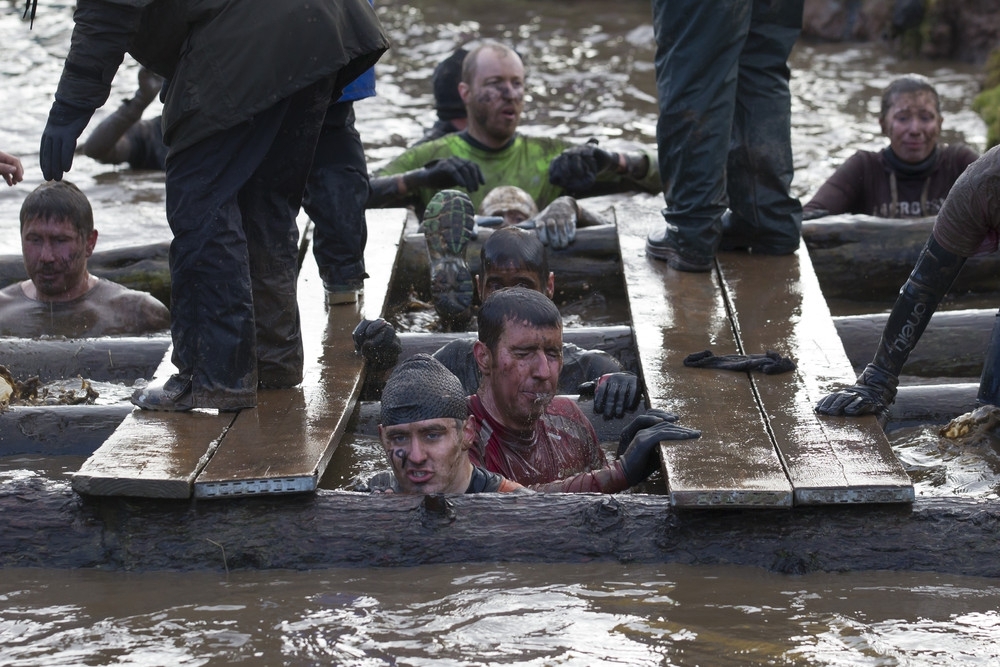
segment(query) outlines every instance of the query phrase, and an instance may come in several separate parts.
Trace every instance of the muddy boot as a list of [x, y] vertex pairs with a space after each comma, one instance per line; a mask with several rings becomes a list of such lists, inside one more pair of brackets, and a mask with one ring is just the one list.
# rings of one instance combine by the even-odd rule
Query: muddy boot
[[431, 270], [431, 288], [434, 306], [445, 329], [453, 330], [463, 328], [472, 317], [473, 279], [467, 265], [465, 255], [468, 243], [472, 238], [475, 221], [473, 204], [466, 193], [455, 190], [444, 190], [435, 195], [428, 204], [423, 221], [423, 227]]

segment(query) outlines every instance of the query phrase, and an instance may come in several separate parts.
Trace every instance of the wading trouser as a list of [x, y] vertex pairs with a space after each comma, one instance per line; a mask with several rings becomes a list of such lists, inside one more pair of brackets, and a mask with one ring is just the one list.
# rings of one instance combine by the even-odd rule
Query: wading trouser
[[255, 400], [258, 381], [264, 386], [291, 386], [301, 381], [303, 356], [296, 296], [298, 230], [295, 223], [319, 130], [332, 93], [332, 80], [324, 79], [286, 98], [248, 121], [217, 133], [189, 148], [168, 156], [166, 167], [166, 212], [173, 235], [170, 251], [173, 362], [179, 370], [176, 379], [191, 382], [193, 402], [199, 407], [230, 408]]
[[657, 49], [655, 59], [659, 108], [657, 132], [660, 168], [664, 184], [668, 236], [683, 256], [698, 261], [710, 261], [722, 238], [722, 216], [728, 206], [732, 211], [732, 244], [769, 254], [792, 253], [799, 245], [802, 205], [788, 193], [793, 173], [790, 137], [790, 102], [788, 56], [802, 27], [803, 0], [652, 0]]
[[313, 166], [308, 179], [303, 205], [306, 212], [314, 222], [313, 251], [322, 281], [328, 286], [341, 285], [366, 277], [363, 256], [367, 240], [365, 210], [369, 195], [369, 178], [363, 144], [355, 126], [355, 117], [352, 101], [332, 103], [327, 111], [316, 148]]

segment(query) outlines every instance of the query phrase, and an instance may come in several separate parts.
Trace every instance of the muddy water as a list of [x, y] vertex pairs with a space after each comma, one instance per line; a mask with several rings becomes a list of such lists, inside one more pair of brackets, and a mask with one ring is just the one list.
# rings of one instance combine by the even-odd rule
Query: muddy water
[[[860, 573], [781, 576], [757, 570], [724, 567], [506, 564], [312, 572], [109, 573], [0, 569], [0, 665], [120, 664], [125, 665], [279, 664], [408, 665], [746, 665], [751, 664], [910, 665], [996, 664], [1000, 659], [1000, 588], [996, 581], [912, 573]], [[428, 78], [435, 63], [465, 37], [490, 36], [513, 42], [528, 62], [530, 97], [523, 130], [583, 140], [596, 135], [606, 145], [654, 142], [656, 112], [648, 2], [642, 0], [557, 2], [412, 1], [382, 4], [380, 11], [395, 46], [379, 67], [379, 98], [358, 104], [359, 124], [374, 168], [396, 154], [432, 122]], [[874, 117], [879, 89], [899, 72], [920, 71], [934, 79], [944, 97], [945, 141], [965, 141], [982, 150], [986, 130], [968, 105], [978, 88], [975, 69], [961, 64], [900, 61], [869, 45], [802, 45], [793, 53], [795, 191], [805, 197], [855, 148], [883, 146]], [[18, 188], [0, 188], [0, 254], [18, 252], [17, 214], [23, 194], [40, 182], [36, 146], [69, 40], [72, 2], [41, 2], [33, 31], [20, 21], [20, 8], [8, 0], [0, 4], [0, 98], [4, 107], [0, 149], [22, 156], [29, 175]], [[102, 250], [169, 238], [162, 210], [162, 174], [124, 172], [79, 157], [69, 177], [86, 191], [94, 204]], [[1000, 468], [995, 452], [947, 445], [929, 428], [894, 435], [896, 448], [915, 476], [919, 494], [994, 496], [1000, 486]], [[6, 460], [2, 479], [28, 469], [57, 477], [77, 468], [79, 460]], [[343, 451], [345, 473], [378, 465], [377, 451], [371, 442]], [[135, 64], [127, 61], [117, 77], [108, 111], [135, 89]]]

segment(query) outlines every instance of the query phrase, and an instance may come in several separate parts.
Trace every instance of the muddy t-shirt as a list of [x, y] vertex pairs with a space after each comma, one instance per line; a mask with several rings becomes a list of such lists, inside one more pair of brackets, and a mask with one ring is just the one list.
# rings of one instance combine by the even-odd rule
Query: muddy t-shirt
[[[894, 169], [882, 151], [858, 151], [841, 166], [821, 187], [814, 197], [803, 207], [805, 212], [825, 211], [831, 214], [853, 213], [888, 218], [911, 218], [932, 216], [937, 214], [955, 181], [979, 155], [966, 145], [940, 146], [937, 162], [925, 171], [909, 174]], [[896, 195], [894, 201], [892, 187], [892, 173], [896, 179]]]
[[478, 422], [477, 440], [469, 452], [473, 464], [499, 474], [537, 491], [560, 492], [592, 492], [613, 493], [629, 487], [619, 462], [609, 466], [592, 425], [573, 400], [559, 396], [553, 398], [532, 431], [525, 433], [512, 431], [495, 420], [486, 410], [478, 395], [469, 398], [470, 409]]

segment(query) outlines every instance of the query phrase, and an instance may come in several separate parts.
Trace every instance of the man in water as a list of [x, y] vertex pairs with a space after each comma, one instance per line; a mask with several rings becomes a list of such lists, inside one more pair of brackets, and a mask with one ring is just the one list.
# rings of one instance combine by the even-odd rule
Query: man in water
[[556, 395], [562, 363], [562, 320], [553, 302], [538, 291], [520, 287], [500, 289], [488, 296], [479, 312], [479, 333], [472, 352], [482, 377], [478, 392], [469, 399], [471, 411], [478, 423], [478, 437], [469, 454], [473, 463], [538, 491], [617, 493], [639, 483], [659, 468], [659, 445], [660, 441], [697, 438], [701, 432], [675, 424], [677, 416], [654, 410], [636, 418], [621, 433], [617, 460], [609, 464], [590, 423], [572, 399]]
[[[475, 282], [481, 301], [485, 301], [493, 292], [506, 287], [521, 286], [538, 292], [551, 299], [554, 294], [555, 276], [549, 271], [545, 248], [534, 233], [515, 227], [507, 227], [493, 232], [484, 243], [481, 252], [482, 276], [476, 275]], [[625, 412], [635, 410], [641, 398], [637, 375], [622, 370], [621, 366], [611, 355], [599, 350], [585, 350], [571, 343], [562, 343], [562, 368], [558, 378], [559, 393], [568, 394], [594, 390], [594, 409], [608, 418], [623, 416]], [[383, 319], [361, 321], [354, 333], [355, 345], [374, 369], [386, 369], [395, 364], [401, 349], [395, 330]], [[481, 375], [472, 353], [475, 338], [458, 338], [439, 349], [433, 356], [459, 378], [467, 394], [475, 394], [479, 388]]]
[[859, 150], [832, 175], [803, 208], [805, 218], [816, 218], [824, 215], [846, 213], [865, 214], [888, 218], [912, 218], [936, 215], [952, 186], [968, 165], [979, 157], [978, 152], [963, 144], [939, 145], [942, 123], [939, 95], [933, 85], [923, 76], [910, 74], [894, 80], [883, 92], [879, 120], [882, 133], [889, 138], [890, 144], [879, 152]]
[[92, 208], [86, 196], [73, 184], [67, 181], [49, 181], [40, 185], [24, 199], [20, 213], [22, 252], [28, 279], [8, 286], [0, 291], [0, 335], [30, 337], [45, 335], [63, 336], [72, 338], [157, 332], [169, 329], [170, 317], [168, 308], [150, 295], [89, 274], [87, 264], [96, 244], [98, 233], [94, 228]]
[[442, 216], [440, 207], [432, 204], [434, 196], [449, 187], [464, 191], [471, 197], [471, 216], [491, 189], [512, 184], [525, 190], [541, 210], [535, 218], [535, 226], [552, 248], [563, 248], [573, 241], [578, 220], [572, 198], [626, 191], [660, 192], [661, 185], [655, 152], [611, 153], [591, 142], [579, 147], [557, 138], [523, 136], [517, 130], [524, 106], [526, 69], [517, 53], [499, 42], [486, 41], [473, 48], [464, 58], [458, 92], [466, 108], [468, 125], [465, 130], [411, 147], [378, 172], [372, 180], [371, 208], [413, 206], [422, 220], [430, 251], [435, 244], [443, 250], [440, 256], [431, 255], [432, 288], [435, 308], [445, 325], [466, 323], [470, 314], [465, 305], [471, 301], [471, 278], [462, 254], [473, 230], [455, 227], [451, 215]]
[[367, 485], [373, 491], [419, 494], [445, 493], [449, 494], [522, 491], [523, 486], [473, 464], [467, 455], [477, 431], [475, 422], [470, 415], [465, 393], [457, 378], [433, 358], [426, 355], [415, 355], [397, 367], [386, 383], [381, 399], [379, 437], [393, 471], [375, 475]]

